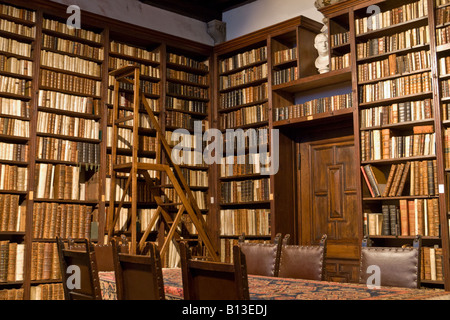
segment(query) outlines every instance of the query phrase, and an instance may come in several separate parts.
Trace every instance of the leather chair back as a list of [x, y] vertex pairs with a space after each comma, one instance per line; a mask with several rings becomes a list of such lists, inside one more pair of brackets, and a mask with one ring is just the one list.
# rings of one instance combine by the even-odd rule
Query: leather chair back
[[286, 236], [281, 249], [280, 263], [278, 276], [285, 278], [305, 279], [310, 280], [316, 280], [320, 281], [324, 279], [324, 270], [326, 254], [326, 242], [327, 236], [323, 235], [319, 245], [313, 246], [309, 246], [287, 245]]
[[281, 235], [277, 235], [275, 239], [274, 243], [268, 244], [245, 242], [243, 242], [243, 237], [240, 238], [239, 246], [240, 246], [242, 252], [245, 256], [247, 268], [247, 273], [253, 275], [257, 275], [275, 277], [277, 276], [279, 267], [279, 261], [281, 249], [281, 243], [280, 239]]
[[[366, 284], [369, 278], [378, 269], [380, 277], [380, 286], [387, 286], [413, 288], [420, 288], [420, 245], [420, 237], [417, 237], [414, 242], [414, 246], [405, 248], [393, 247], [371, 247], [367, 246], [367, 239], [364, 239], [361, 250], [360, 275], [360, 283]], [[370, 280], [371, 285], [373, 284]]]

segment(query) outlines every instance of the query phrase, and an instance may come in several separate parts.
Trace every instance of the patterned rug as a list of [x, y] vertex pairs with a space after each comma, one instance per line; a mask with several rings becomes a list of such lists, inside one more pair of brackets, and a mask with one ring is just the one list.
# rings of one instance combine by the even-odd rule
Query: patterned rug
[[[413, 289], [384, 287], [380, 289], [368, 289], [367, 286], [359, 284], [341, 283], [295, 279], [278, 278], [248, 275], [250, 296], [251, 300], [429, 300], [450, 300], [450, 292], [434, 289]], [[181, 273], [181, 269], [163, 269], [164, 284], [167, 299], [183, 299], [183, 294]], [[114, 273], [103, 273], [100, 275], [103, 299], [108, 300], [116, 300]]]

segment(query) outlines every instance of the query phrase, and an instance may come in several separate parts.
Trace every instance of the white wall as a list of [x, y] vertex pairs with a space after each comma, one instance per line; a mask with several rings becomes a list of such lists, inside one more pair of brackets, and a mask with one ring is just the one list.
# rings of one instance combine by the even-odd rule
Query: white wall
[[122, 21], [180, 37], [209, 45], [214, 45], [214, 41], [207, 33], [207, 28], [206, 23], [174, 13], [144, 4], [136, 0], [51, 0], [51, 1], [67, 5], [78, 5], [81, 10], [81, 23], [82, 21], [82, 12], [86, 11]]
[[230, 40], [286, 20], [302, 15], [322, 23], [323, 16], [314, 6], [315, 0], [258, 0], [248, 4], [228, 11], [223, 13], [223, 21], [227, 23], [227, 40]]

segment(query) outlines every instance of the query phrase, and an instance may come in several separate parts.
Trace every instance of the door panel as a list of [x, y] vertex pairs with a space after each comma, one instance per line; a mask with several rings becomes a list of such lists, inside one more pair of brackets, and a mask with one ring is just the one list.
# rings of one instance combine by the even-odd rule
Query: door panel
[[[328, 234], [327, 256], [331, 265], [339, 260], [339, 271], [343, 268], [342, 264], [347, 261], [349, 265], [345, 270], [355, 270], [354, 266], [359, 262], [358, 217], [357, 210], [357, 187], [355, 150], [353, 136], [346, 136], [335, 138], [324, 135], [319, 139], [304, 141], [299, 143], [299, 148], [301, 160], [299, 177], [300, 181], [299, 199], [301, 200], [299, 218], [300, 224], [299, 228], [300, 232], [299, 243], [306, 245], [318, 245], [323, 234]], [[337, 270], [337, 266], [328, 265], [326, 270]], [[357, 279], [357, 274], [348, 277], [348, 279]]]

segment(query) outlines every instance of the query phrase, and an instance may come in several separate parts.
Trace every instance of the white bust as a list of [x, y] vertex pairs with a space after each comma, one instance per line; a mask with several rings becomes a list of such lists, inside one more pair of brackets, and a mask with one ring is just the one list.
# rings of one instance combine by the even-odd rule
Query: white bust
[[315, 65], [321, 75], [323, 73], [329, 72], [329, 59], [328, 42], [328, 38], [326, 33], [323, 32], [316, 35], [315, 40], [314, 46], [317, 50], [319, 55], [315, 62]]

